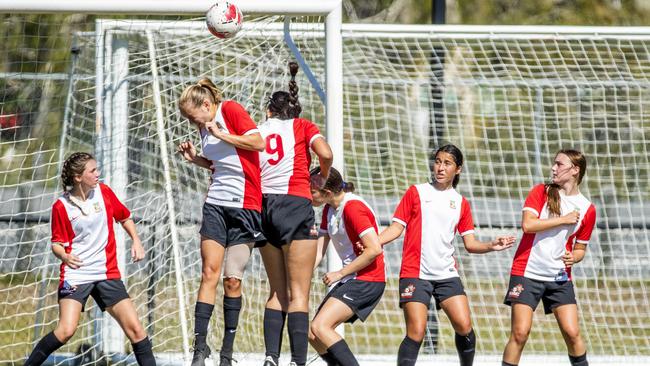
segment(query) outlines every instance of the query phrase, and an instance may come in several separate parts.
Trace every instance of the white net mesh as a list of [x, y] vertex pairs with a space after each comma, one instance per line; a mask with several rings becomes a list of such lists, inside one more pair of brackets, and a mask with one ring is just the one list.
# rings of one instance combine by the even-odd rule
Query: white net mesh
[[[585, 260], [576, 267], [575, 275], [582, 330], [591, 355], [650, 356], [649, 297], [650, 211], [648, 119], [649, 34], [570, 33], [559, 30], [543, 33], [485, 32], [466, 27], [449, 33], [441, 29], [356, 26], [343, 31], [345, 175], [374, 206], [385, 225], [407, 186], [428, 180], [428, 153], [447, 141], [462, 148], [466, 161], [459, 188], [472, 205], [479, 238], [486, 239], [502, 233], [518, 233], [521, 205], [530, 187], [545, 180], [555, 150], [574, 146], [587, 154], [589, 166], [582, 190], [597, 206], [599, 219]], [[200, 270], [197, 233], [202, 199], [208, 183], [207, 173], [161, 151], [161, 140], [172, 153], [178, 142], [197, 137], [177, 111], [176, 101], [184, 86], [207, 74], [231, 98], [244, 105], [255, 120], [262, 121], [265, 101], [272, 91], [286, 88], [287, 61], [293, 58], [284, 42], [280, 17], [246, 18], [247, 29], [227, 42], [210, 36], [200, 22], [104, 21], [99, 39], [90, 17], [17, 16], [4, 17], [2, 26], [13, 31], [2, 46], [7, 68], [0, 78], [4, 89], [0, 103], [3, 116], [19, 115], [21, 128], [10, 128], [12, 117], [1, 117], [2, 179], [0, 253], [0, 362], [17, 362], [29, 352], [35, 341], [56, 325], [56, 293], [58, 265], [49, 250], [49, 209], [58, 189], [57, 169], [62, 155], [79, 149], [96, 152], [105, 178], [132, 209], [148, 258], [143, 264], [126, 264], [127, 285], [158, 354], [182, 352], [181, 312], [189, 319], [185, 329], [191, 334]], [[502, 305], [513, 251], [469, 256], [460, 245], [458, 251], [459, 267], [469, 298], [480, 354], [501, 354], [509, 333], [509, 308]], [[402, 316], [397, 304], [397, 279], [402, 246], [395, 244], [386, 247], [389, 279], [384, 298], [366, 323], [346, 328], [346, 339], [355, 353], [395, 355], [404, 333]], [[252, 258], [243, 287], [245, 304], [234, 349], [246, 360], [263, 351], [262, 320], [267, 284], [258, 253]], [[295, 18], [291, 34], [318, 80], [324, 84], [324, 34], [321, 18]], [[567, 354], [554, 318], [538, 314], [525, 352], [533, 354]], [[324, 127], [324, 106], [302, 72], [298, 79], [304, 116]], [[95, 307], [89, 308], [74, 339], [62, 352], [74, 352], [81, 342], [101, 347]], [[426, 342], [423, 351], [454, 355], [453, 330], [441, 312], [439, 329], [430, 327], [437, 340]], [[173, 245], [176, 236], [180, 249], [185, 307], [180, 309]], [[73, 37], [50, 39], [26, 36], [37, 30], [67, 26]], [[219, 293], [209, 343], [219, 350], [222, 328]], [[165, 191], [164, 159], [169, 158], [174, 218]], [[314, 277], [312, 310], [324, 294], [320, 271]], [[156, 62], [161, 104], [155, 100], [152, 55]], [[157, 107], [162, 112], [164, 140], [159, 133]], [[68, 71], [73, 78], [68, 94]]]

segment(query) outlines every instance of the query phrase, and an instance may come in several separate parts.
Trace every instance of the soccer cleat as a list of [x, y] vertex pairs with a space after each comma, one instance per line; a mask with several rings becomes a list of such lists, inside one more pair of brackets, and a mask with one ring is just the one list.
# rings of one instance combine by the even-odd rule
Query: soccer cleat
[[232, 357], [231, 357], [224, 355], [220, 355], [220, 361], [219, 366], [232, 366], [232, 361], [236, 362], [236, 360], [233, 360]]
[[203, 345], [195, 346], [191, 366], [205, 366], [205, 359], [209, 357], [211, 353], [211, 351], [207, 344], [201, 344]]
[[277, 366], [277, 362], [271, 356], [267, 356], [265, 359], [263, 366]]

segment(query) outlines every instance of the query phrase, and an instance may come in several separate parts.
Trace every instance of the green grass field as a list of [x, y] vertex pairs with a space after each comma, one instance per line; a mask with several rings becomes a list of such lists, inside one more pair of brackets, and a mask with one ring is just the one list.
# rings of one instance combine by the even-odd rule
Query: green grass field
[[[650, 321], [647, 290], [650, 286], [650, 280], [636, 281], [595, 281], [577, 280], [576, 287], [581, 315], [581, 330], [592, 355], [650, 355], [650, 330], [647, 326]], [[0, 305], [0, 364], [20, 363], [21, 358], [26, 356], [32, 347], [35, 314], [37, 303], [38, 285], [23, 278], [19, 282], [15, 276], [10, 280], [6, 275], [0, 282], [0, 294], [4, 299]], [[509, 334], [509, 308], [501, 304], [506, 284], [485, 281], [466, 281], [465, 285], [469, 298], [478, 344], [478, 352], [486, 354], [500, 354]], [[390, 280], [383, 299], [365, 324], [345, 325], [345, 338], [355, 352], [366, 354], [395, 354], [404, 333], [402, 315], [397, 306], [396, 280]], [[175, 288], [160, 281], [157, 287], [156, 305], [152, 314], [147, 313], [145, 287], [139, 284], [130, 287], [129, 292], [136, 302], [141, 319], [146, 325], [151, 314], [154, 319], [153, 326], [148, 328], [155, 344], [154, 352], [181, 352], [181, 335], [179, 326], [178, 303], [175, 298]], [[249, 278], [245, 283], [245, 296], [236, 345], [236, 352], [263, 352], [262, 321], [266, 284], [263, 280]], [[564, 354], [566, 350], [553, 316], [543, 316], [541, 305], [537, 310], [532, 332], [526, 348], [527, 352], [541, 354]], [[62, 348], [60, 352], [74, 352], [81, 342], [92, 343], [91, 301], [89, 301], [89, 312], [82, 316], [81, 325], [72, 341]], [[54, 328], [58, 313], [55, 300], [56, 281], [50, 281], [42, 315], [44, 333]], [[455, 354], [453, 330], [443, 312], [439, 312], [440, 331], [439, 336], [439, 353]], [[220, 343], [221, 306], [219, 294], [211, 326], [212, 332], [209, 341], [217, 350]], [[312, 309], [317, 306], [324, 293], [323, 286], [315, 283], [312, 295]], [[194, 301], [190, 295], [191, 302], [186, 305], [191, 334]], [[197, 282], [187, 282], [186, 289], [196, 288]], [[288, 352], [288, 341], [285, 334], [284, 347]]]

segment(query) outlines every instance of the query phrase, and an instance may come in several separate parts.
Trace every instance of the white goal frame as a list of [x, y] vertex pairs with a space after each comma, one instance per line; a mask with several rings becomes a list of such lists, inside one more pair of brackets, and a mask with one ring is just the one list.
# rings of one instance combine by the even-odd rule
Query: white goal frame
[[[343, 171], [343, 125], [342, 44], [341, 28], [342, 20], [341, 0], [321, 0], [298, 2], [291, 0], [236, 0], [235, 2], [244, 14], [293, 15], [316, 15], [325, 17], [326, 56], [325, 81], [326, 136], [334, 154], [334, 166]], [[202, 16], [216, 0], [176, 1], [134, 0], [113, 0], [109, 1], [95, 0], [61, 0], [54, 2], [50, 0], [25, 0], [18, 2], [11, 0], [0, 0], [0, 12], [11, 13], [68, 13], [154, 15], [193, 15]], [[110, 47], [113, 61], [128, 60], [127, 45], [115, 45], [105, 37], [105, 31], [110, 29], [110, 24], [99, 19], [96, 23], [97, 51], [96, 85], [97, 121], [103, 127], [108, 127], [113, 131], [126, 131], [116, 135], [126, 147], [126, 135], [127, 112], [115, 105], [126, 105], [127, 91], [126, 83], [115, 83], [122, 86], [108, 93], [102, 86], [108, 78], [118, 81], [125, 81], [125, 70], [110, 70], [108, 75], [104, 75], [104, 47]], [[103, 166], [106, 181], [110, 183], [118, 195], [126, 200], [126, 185], [127, 181], [126, 156], [112, 160], [116, 162]], [[104, 316], [102, 327], [103, 350], [112, 353], [121, 353], [124, 342], [124, 335], [115, 321], [108, 316]], [[178, 284], [177, 291], [180, 309], [186, 309], [177, 229], [171, 219], [171, 238], [174, 255], [175, 276]], [[175, 217], [170, 170], [169, 154], [164, 140], [160, 145], [164, 169], [165, 192], [170, 217]], [[160, 91], [157, 82], [157, 73], [155, 63], [152, 68], [155, 101], [158, 109], [156, 116], [160, 136], [164, 139]], [[188, 333], [187, 315], [181, 310], [180, 317], [184, 359], [190, 358], [190, 337]], [[125, 253], [124, 233], [118, 229], [116, 240], [118, 253]], [[123, 270], [125, 263], [125, 254], [118, 256], [118, 266]], [[97, 148], [100, 161], [103, 151], [110, 148], [99, 144]], [[100, 128], [98, 134], [106, 133], [105, 128]], [[334, 264], [338, 262], [330, 259], [328, 263]], [[117, 154], [126, 155], [124, 149]], [[112, 103], [119, 99], [124, 103]], [[328, 256], [335, 254], [330, 250]], [[154, 52], [152, 45], [149, 52]]]

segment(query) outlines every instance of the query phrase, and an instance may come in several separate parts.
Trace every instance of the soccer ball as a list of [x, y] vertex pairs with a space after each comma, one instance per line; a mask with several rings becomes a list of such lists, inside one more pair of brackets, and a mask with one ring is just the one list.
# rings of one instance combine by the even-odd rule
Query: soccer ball
[[241, 29], [243, 18], [243, 16], [240, 10], [232, 1], [224, 0], [220, 0], [207, 11], [206, 18], [206, 23], [209, 31], [215, 36], [219, 38], [228, 38], [232, 37]]

